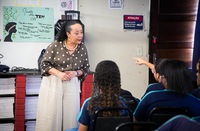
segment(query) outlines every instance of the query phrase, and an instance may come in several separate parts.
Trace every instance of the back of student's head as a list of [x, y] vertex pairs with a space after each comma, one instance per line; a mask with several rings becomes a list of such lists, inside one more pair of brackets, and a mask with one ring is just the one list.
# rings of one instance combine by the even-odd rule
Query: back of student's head
[[91, 100], [90, 99], [88, 108], [91, 114], [98, 108], [111, 107], [119, 107], [120, 105], [120, 98], [119, 100], [121, 85], [121, 81], [120, 72], [118, 67], [116, 63], [110, 60], [104, 60], [97, 64], [94, 75], [93, 88]]
[[156, 81], [160, 82], [159, 76], [160, 78], [161, 67], [163, 64], [167, 59], [163, 58], [164, 59], [158, 59], [155, 63], [154, 69], [152, 69], [152, 72]]
[[165, 61], [169, 60], [165, 58], [162, 59], [160, 59], [156, 61], [155, 65], [155, 69], [156, 73], [160, 74], [161, 71], [162, 73], [161, 68], [161, 67]]
[[161, 79], [166, 79], [166, 83], [167, 89], [174, 91], [178, 93], [183, 94], [187, 93], [192, 90], [193, 85], [192, 82], [192, 78], [191, 73], [187, 66], [183, 61], [177, 60], [167, 60], [163, 65], [161, 68], [162, 71], [160, 75], [161, 75]]
[[[116, 63], [110, 60], [106, 60], [99, 62], [95, 70], [94, 77], [94, 86], [96, 91], [100, 90], [102, 94], [103, 93], [108, 93], [108, 91], [116, 92], [117, 96], [120, 90], [121, 86], [121, 82], [120, 73], [119, 69]], [[98, 93], [100, 93], [99, 91]]]

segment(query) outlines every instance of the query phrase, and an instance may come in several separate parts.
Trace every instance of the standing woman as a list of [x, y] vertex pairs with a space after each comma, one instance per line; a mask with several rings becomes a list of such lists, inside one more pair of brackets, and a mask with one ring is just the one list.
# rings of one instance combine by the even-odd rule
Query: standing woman
[[70, 20], [63, 24], [60, 31], [56, 41], [52, 42], [47, 48], [40, 66], [41, 66], [42, 80], [38, 100], [38, 105], [36, 121], [36, 131], [63, 131], [67, 129], [73, 128], [77, 126], [76, 118], [80, 110], [80, 82], [84, 80], [89, 70], [90, 65], [89, 64], [88, 55], [86, 47], [82, 42], [83, 36], [83, 25], [80, 20]]

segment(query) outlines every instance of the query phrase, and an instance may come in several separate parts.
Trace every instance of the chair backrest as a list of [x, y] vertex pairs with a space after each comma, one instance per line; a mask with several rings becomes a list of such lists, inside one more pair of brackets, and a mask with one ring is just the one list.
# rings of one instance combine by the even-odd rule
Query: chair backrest
[[[96, 111], [94, 115], [93, 130], [94, 131], [115, 131], [116, 126], [117, 126], [122, 123], [127, 122], [131, 122], [133, 121], [133, 117], [132, 112], [129, 108], [125, 108], [121, 107], [119, 108], [104, 108]], [[102, 112], [106, 112], [107, 111], [121, 111], [126, 113], [126, 115], [117, 116], [107, 117], [100, 116], [100, 115]]]
[[118, 125], [115, 129], [115, 131], [153, 131], [157, 128], [157, 124], [153, 122], [145, 121], [141, 121], [143, 122], [132, 122], [122, 123]]
[[151, 122], [154, 122], [159, 126], [171, 118], [175, 116], [180, 114], [184, 115], [189, 116], [189, 114], [187, 110], [187, 109], [179, 107], [157, 107], [153, 109], [152, 110], [150, 113], [150, 114], [149, 118]]

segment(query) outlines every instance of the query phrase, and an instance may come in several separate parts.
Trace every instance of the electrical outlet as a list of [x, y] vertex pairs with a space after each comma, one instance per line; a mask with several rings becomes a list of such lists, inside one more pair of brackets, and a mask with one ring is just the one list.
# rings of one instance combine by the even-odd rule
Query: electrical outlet
[[143, 47], [142, 46], [138, 46], [136, 49], [136, 56], [143, 56]]

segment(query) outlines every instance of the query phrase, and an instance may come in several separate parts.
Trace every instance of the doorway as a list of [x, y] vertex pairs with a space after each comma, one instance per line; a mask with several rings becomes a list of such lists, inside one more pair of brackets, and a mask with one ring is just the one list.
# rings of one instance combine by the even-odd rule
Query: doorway
[[[164, 58], [180, 60], [185, 61], [188, 66], [188, 68], [192, 68], [192, 59], [194, 39], [194, 35], [197, 16], [198, 4], [199, 0], [151, 0], [150, 13], [150, 23], [149, 46], [149, 61], [154, 64], [156, 60]], [[156, 82], [150, 70], [149, 71], [149, 83], [151, 83]]]

